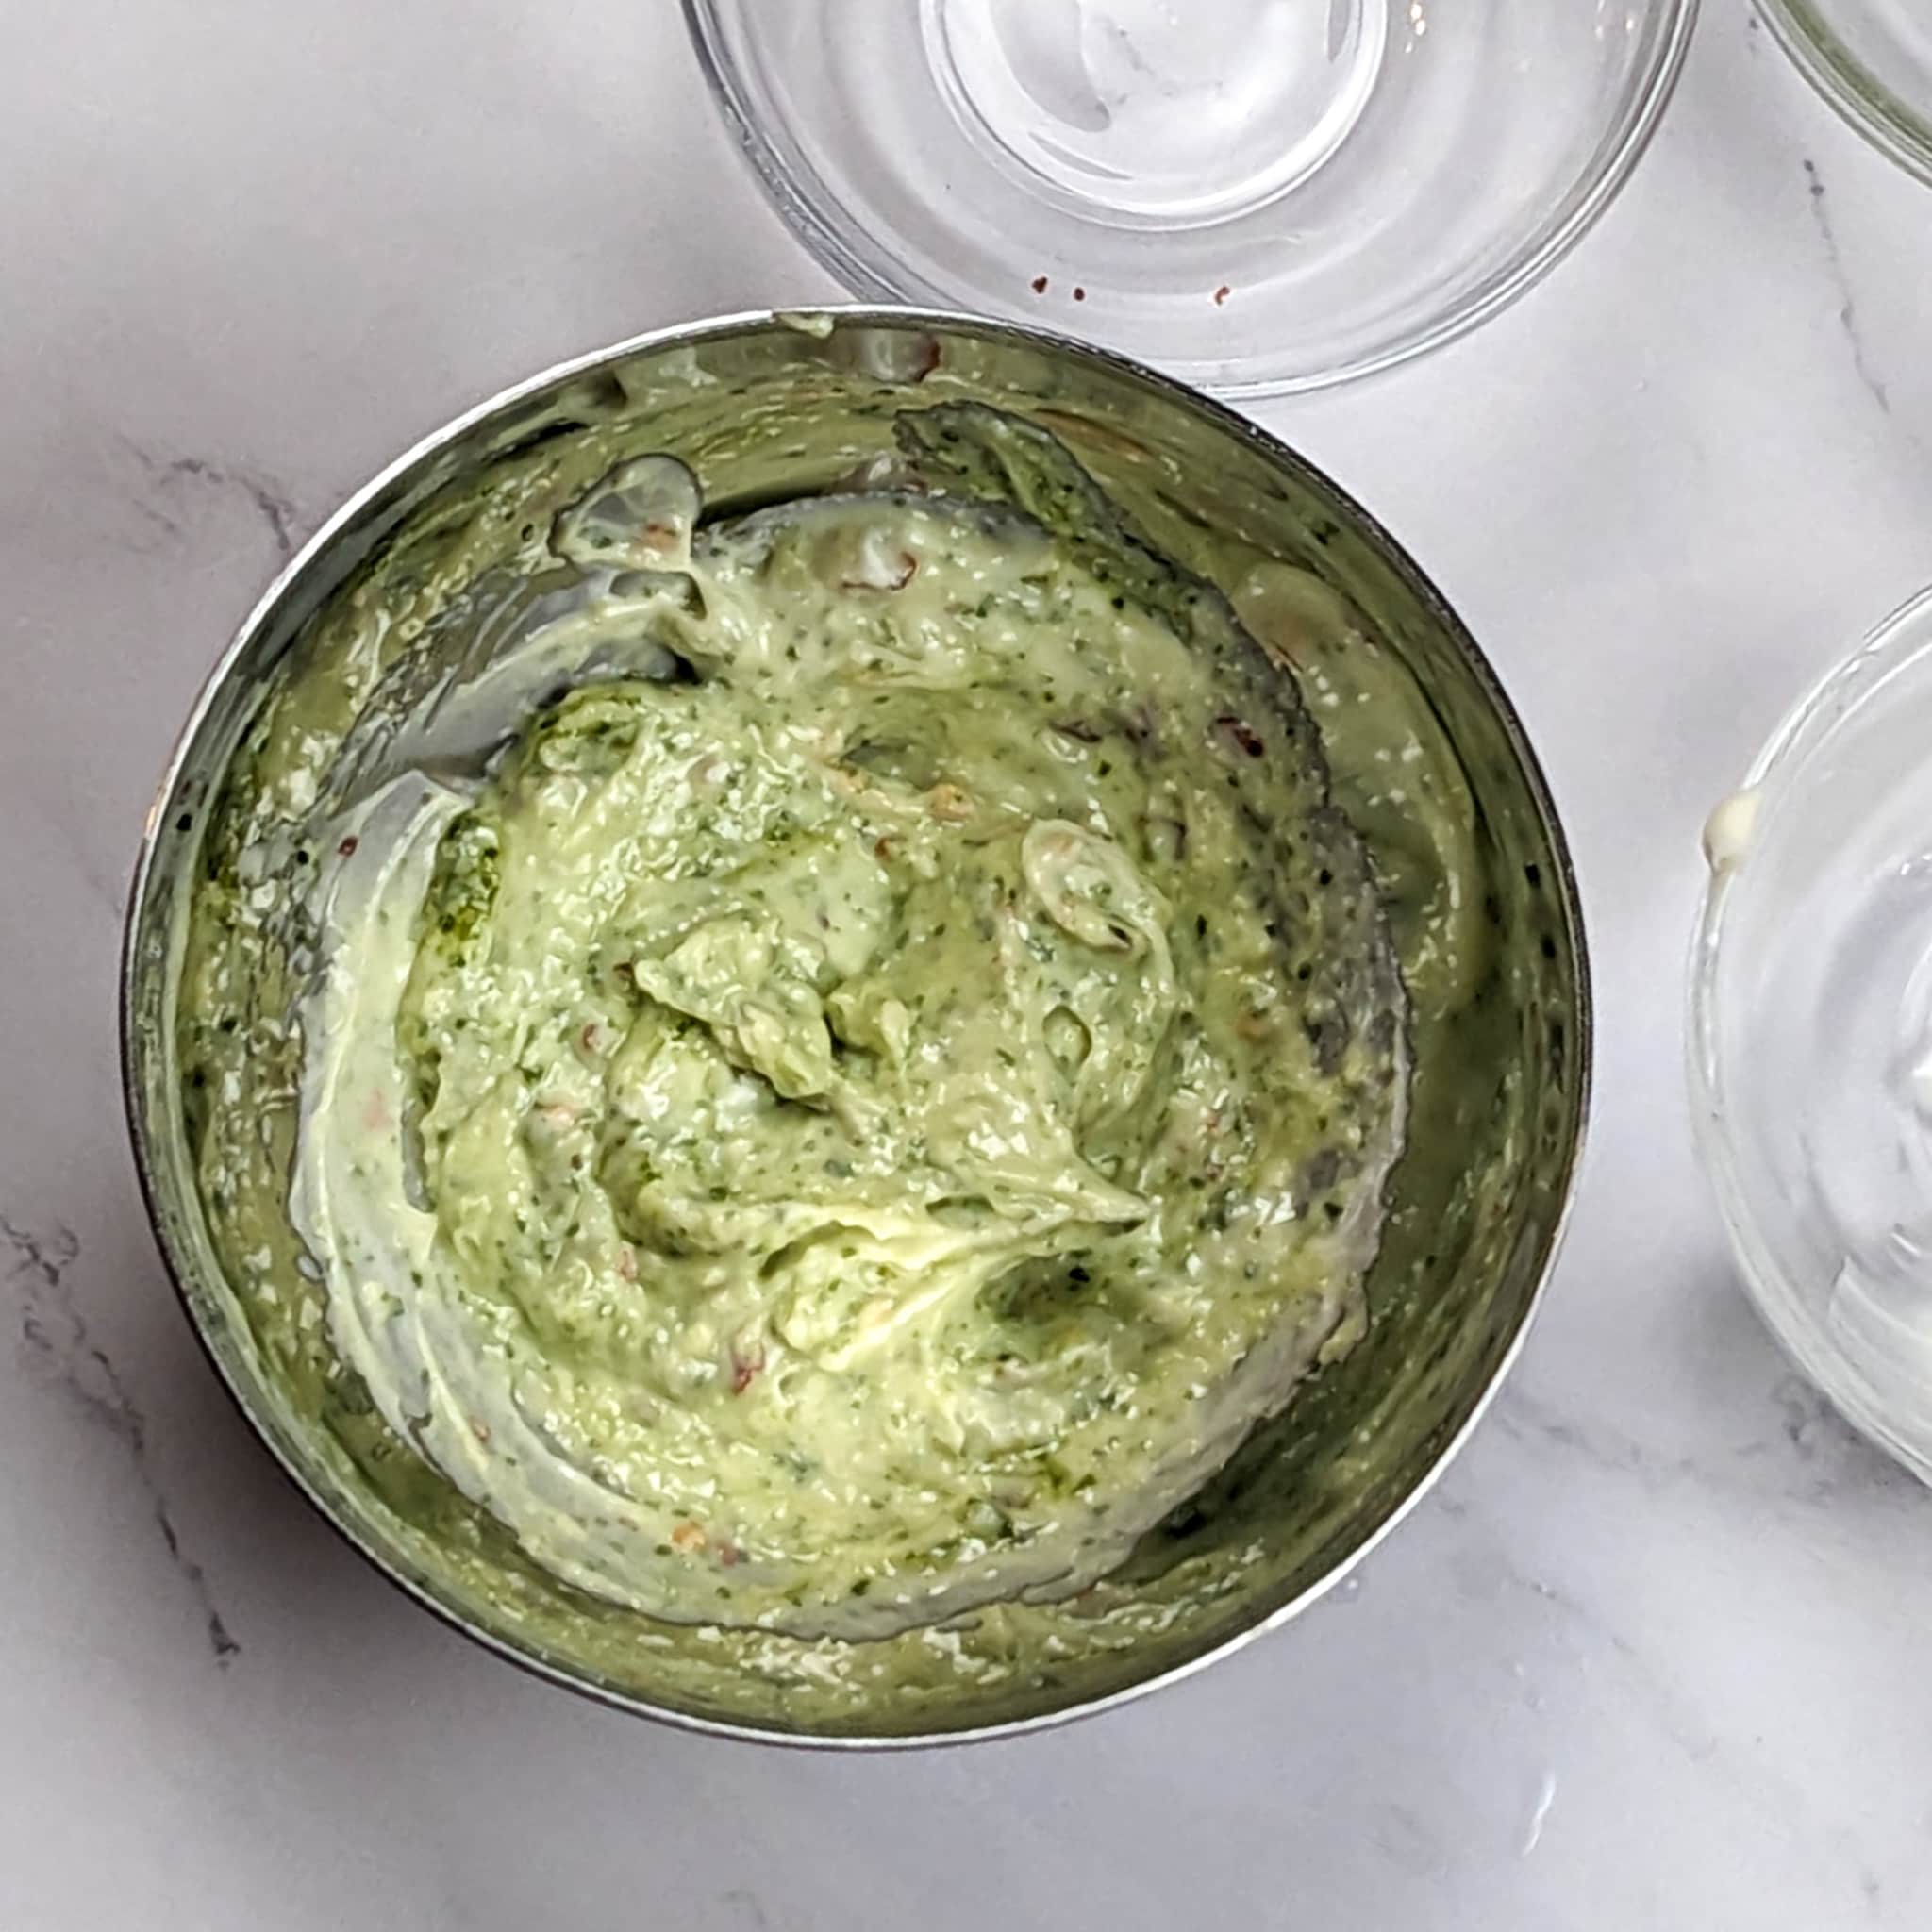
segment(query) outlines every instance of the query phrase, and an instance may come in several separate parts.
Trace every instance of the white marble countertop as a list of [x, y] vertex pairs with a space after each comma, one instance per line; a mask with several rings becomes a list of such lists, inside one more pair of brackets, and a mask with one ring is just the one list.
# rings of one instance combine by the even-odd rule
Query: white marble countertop
[[460, 405], [563, 354], [686, 316], [831, 293], [763, 206], [713, 120], [669, 0], [74, 0], [15, 28], [1, 75], [0, 906], [0, 1926], [189, 1928], [897, 1928], [1245, 1926], [1922, 1928], [1932, 1922], [1932, 1498], [1858, 1442], [1792, 1377], [1736, 1290], [1690, 1158], [1679, 1073], [1680, 986], [1702, 816], [1803, 682], [1932, 573], [1932, 201], [1840, 127], [1733, 0], [1714, 0], [1663, 136], [1622, 204], [1550, 282], [1461, 346], [1366, 388], [1260, 412], [1380, 511], [1461, 608], [1521, 703], [1569, 817], [1593, 923], [1602, 1017], [1597, 1134], [1573, 1239], [1528, 1352], [1498, 1408], [1436, 1495], [1349, 1586], [1284, 1635], [1126, 1712], [1014, 1745], [856, 1762], [704, 1742], [600, 1710], [508, 1670], [408, 1606], [315, 1522], [253, 1444], [202, 1363], [152, 1253], [123, 1141], [112, 1024], [118, 913], [143, 807], [176, 724], [210, 659], [279, 557], [382, 459]]

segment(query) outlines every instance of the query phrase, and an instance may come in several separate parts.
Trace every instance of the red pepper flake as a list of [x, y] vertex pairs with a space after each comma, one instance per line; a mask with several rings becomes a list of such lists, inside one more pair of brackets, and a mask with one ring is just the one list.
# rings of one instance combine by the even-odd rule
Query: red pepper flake
[[1038, 295], [1043, 295], [1049, 288], [1049, 279], [1044, 274], [1035, 277], [1031, 283], [1032, 290]]
[[754, 1353], [744, 1354], [734, 1348], [732, 1352], [732, 1390], [734, 1394], [742, 1394], [758, 1374], [764, 1369], [766, 1357], [763, 1348], [759, 1346]]
[[974, 817], [975, 808], [971, 795], [958, 785], [949, 781], [942, 781], [932, 787], [927, 795], [928, 808], [932, 816], [942, 823], [962, 824]]
[[717, 1547], [718, 1557], [722, 1566], [727, 1568], [733, 1567], [741, 1560], [742, 1553], [736, 1544], [728, 1541], [721, 1541]]
[[638, 1277], [638, 1264], [636, 1251], [627, 1241], [619, 1245], [616, 1257], [616, 1270], [620, 1276], [626, 1281], [635, 1282]]
[[705, 1547], [707, 1541], [706, 1534], [700, 1525], [691, 1521], [683, 1521], [676, 1524], [671, 1534], [670, 1541], [675, 1548], [687, 1554], [691, 1554]]
[[1224, 306], [1232, 292], [1230, 285], [1223, 284], [1214, 291], [1212, 298], [1216, 306]]
[[356, 836], [348, 835], [341, 840], [338, 847], [339, 855], [344, 858], [352, 856], [358, 848], [358, 841]]
[[487, 1444], [491, 1439], [491, 1431], [486, 1422], [473, 1419], [471, 1426], [477, 1441]]
[[1216, 719], [1215, 727], [1227, 741], [1252, 758], [1260, 758], [1264, 752], [1264, 742], [1258, 734], [1241, 718], [1224, 714]]
[[1084, 302], [1087, 297], [1087, 292], [1084, 287], [1076, 285], [1072, 291], [1073, 298], [1075, 302]]

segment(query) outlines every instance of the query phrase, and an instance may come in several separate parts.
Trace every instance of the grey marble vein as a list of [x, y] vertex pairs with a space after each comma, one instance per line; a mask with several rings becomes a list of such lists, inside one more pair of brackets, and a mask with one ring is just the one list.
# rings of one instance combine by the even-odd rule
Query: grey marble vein
[[298, 511], [287, 491], [253, 468], [197, 455], [164, 455], [124, 436], [119, 440], [158, 489], [135, 501], [141, 515], [171, 536], [180, 536], [182, 525], [172, 500], [185, 488], [229, 494], [247, 504], [265, 525], [278, 557], [285, 559], [292, 554]]
[[169, 1558], [194, 1594], [203, 1615], [210, 1653], [217, 1666], [225, 1669], [241, 1650], [216, 1606], [203, 1567], [185, 1550], [156, 1469], [145, 1415], [106, 1351], [93, 1341], [67, 1278], [81, 1251], [74, 1230], [57, 1222], [43, 1233], [0, 1214], [5, 1278], [17, 1290], [20, 1305], [20, 1346], [23, 1357], [41, 1378], [64, 1393], [82, 1416], [121, 1443], [150, 1505], [156, 1526]]
[[1399, 1868], [1417, 1878], [1437, 1878], [1450, 1868], [1451, 1860], [1442, 1839], [1411, 1806], [1391, 1800], [1377, 1804], [1368, 1832], [1376, 1850]]
[[[1643, 1712], [1654, 1731], [1707, 1780], [1724, 1787], [1776, 1831], [1804, 1830], [1839, 1860], [1866, 1917], [1876, 1916], [1882, 1907], [1882, 1885], [1862, 1835], [1857, 1827], [1819, 1814], [1813, 1790], [1735, 1748], [1738, 1741], [1714, 1722], [1667, 1657], [1655, 1657], [1583, 1596], [1519, 1567], [1510, 1555], [1507, 1527], [1474, 1510], [1488, 1548], [1469, 1554], [1462, 1568], [1466, 1578], [1479, 1574], [1487, 1590], [1540, 1605], [1549, 1621], [1572, 1633], [1580, 1655], [1606, 1660], [1621, 1678], [1630, 1710]], [[1612, 1459], [1604, 1466], [1627, 1468], [1631, 1465]]]
[[1873, 367], [1862, 331], [1857, 306], [1837, 233], [1826, 188], [1815, 160], [1807, 156], [1803, 160], [1812, 222], [1822, 242], [1827, 270], [1840, 299], [1839, 321], [1851, 353], [1853, 367], [1858, 380], [1885, 416], [1892, 417], [1893, 409], [1889, 387]]
[[1795, 1375], [1785, 1375], [1770, 1392], [1774, 1417], [1767, 1417], [1765, 1430], [1722, 1453], [1692, 1457], [1665, 1454], [1610, 1424], [1586, 1421], [1560, 1412], [1517, 1386], [1507, 1390], [1494, 1410], [1496, 1427], [1507, 1437], [1568, 1453], [1606, 1472], [1628, 1476], [1653, 1495], [1685, 1484], [1762, 1497], [1768, 1490], [1783, 1500], [1807, 1506], [1826, 1504], [1855, 1490], [1884, 1497], [1889, 1505], [1909, 1509], [1932, 1507], [1932, 1497], [1913, 1477], [1865, 1441], [1816, 1391]]
[[[38, 792], [28, 790], [22, 804], [32, 824], [63, 847], [72, 861], [72, 871], [85, 888], [85, 900], [107, 916], [117, 930], [125, 911], [128, 890], [127, 878], [118, 874], [111, 876], [103, 869], [79, 827], [82, 822], [75, 812], [51, 808]], [[20, 826], [16, 817], [12, 828], [18, 833]]]

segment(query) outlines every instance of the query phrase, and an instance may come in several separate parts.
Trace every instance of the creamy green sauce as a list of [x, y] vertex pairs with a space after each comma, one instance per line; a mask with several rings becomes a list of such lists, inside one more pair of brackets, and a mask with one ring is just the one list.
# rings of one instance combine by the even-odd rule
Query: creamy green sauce
[[[704, 524], [689, 473], [666, 458], [529, 460], [437, 538], [358, 584], [240, 753], [192, 920], [181, 1013], [205, 1205], [229, 1273], [294, 1407], [330, 1433], [425, 1564], [591, 1656], [605, 1606], [620, 1607], [612, 1678], [650, 1653], [696, 1703], [854, 1715], [894, 1686], [1020, 1682], [1205, 1614], [1264, 1553], [1257, 1542], [1191, 1571], [1154, 1548], [1258, 1423], [1362, 1340], [1388, 1179], [1410, 1113], [1409, 1036], [1479, 1001], [1491, 970], [1474, 807], [1438, 725], [1403, 674], [1313, 578], [1228, 540], [1213, 568], [1241, 613], [1144, 547], [1051, 439], [981, 409], [908, 412], [912, 462], [872, 462], [864, 491]], [[1419, 1267], [1483, 1202], [1474, 1176], [1400, 1237]], [[1479, 1089], [1434, 1088], [1433, 1141], [1474, 1131]], [[526, 518], [513, 570], [493, 532]]]
[[[1357, 1335], [1407, 1088], [1399, 991], [1350, 832], [1324, 805], [1280, 703], [1238, 711], [1215, 662], [1023, 517], [895, 494], [825, 500], [691, 536], [675, 467], [630, 464], [559, 526], [557, 547], [592, 570], [654, 528], [647, 581], [558, 618], [583, 665], [645, 641], [652, 676], [594, 676], [541, 708], [475, 780], [408, 772], [346, 815], [321, 874], [325, 964], [311, 1002], [293, 1219], [325, 1274], [333, 1339], [391, 1426], [560, 1578], [651, 1615], [834, 1636], [874, 1636], [1004, 1597], [1084, 1589], [1212, 1472], [1317, 1357]], [[1382, 965], [1379, 1003], [1351, 1011], [1342, 991]], [[1282, 831], [1298, 826], [1306, 861], [1281, 864]], [[522, 647], [553, 658], [548, 625]]]

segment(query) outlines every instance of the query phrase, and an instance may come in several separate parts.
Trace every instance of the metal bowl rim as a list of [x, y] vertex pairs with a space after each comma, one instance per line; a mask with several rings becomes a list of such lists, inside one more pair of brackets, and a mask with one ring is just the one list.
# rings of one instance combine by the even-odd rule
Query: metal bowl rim
[[[419, 439], [353, 493], [288, 558], [249, 611], [205, 679], [169, 754], [146, 817], [129, 891], [117, 975], [123, 1102], [142, 1202], [166, 1273], [196, 1341], [237, 1409], [277, 1467], [325, 1524], [391, 1585], [453, 1630], [532, 1675], [614, 1709], [700, 1735], [794, 1749], [862, 1753], [940, 1748], [1035, 1734], [1109, 1710], [1184, 1680], [1294, 1619], [1350, 1574], [1422, 1503], [1472, 1437], [1524, 1348], [1572, 1222], [1592, 1111], [1594, 1033], [1591, 963], [1574, 865], [1545, 774], [1510, 701], [1478, 644], [1430, 578], [1373, 514], [1316, 465], [1217, 399], [1113, 351], [1053, 331], [961, 312], [869, 304], [833, 304], [796, 309], [750, 310], [653, 330], [566, 359], [495, 392]], [[799, 314], [829, 317], [835, 326], [911, 327], [1022, 343], [1089, 362], [1208, 420], [1282, 471], [1318, 487], [1395, 570], [1453, 641], [1504, 732], [1556, 862], [1557, 899], [1575, 959], [1576, 1081], [1559, 1204], [1534, 1285], [1497, 1363], [1460, 1424], [1407, 1492], [1359, 1543], [1300, 1592], [1191, 1657], [1094, 1698], [1026, 1717], [941, 1731], [883, 1735], [797, 1731], [708, 1717], [624, 1692], [553, 1663], [476, 1622], [402, 1569], [341, 1518], [282, 1447], [206, 1330], [188, 1290], [189, 1266], [164, 1231], [152, 1142], [137, 1087], [136, 959], [163, 827], [190, 752], [240, 659], [296, 584], [387, 490], [425, 461], [512, 406], [620, 359], [781, 326]]]

